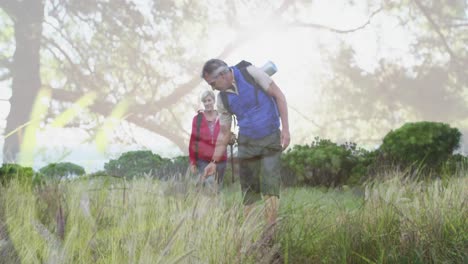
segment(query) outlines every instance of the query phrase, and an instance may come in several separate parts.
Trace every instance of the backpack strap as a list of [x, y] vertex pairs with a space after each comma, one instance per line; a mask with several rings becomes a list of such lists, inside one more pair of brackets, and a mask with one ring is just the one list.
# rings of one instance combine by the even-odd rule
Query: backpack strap
[[201, 111], [199, 111], [197, 117], [196, 129], [197, 129], [196, 139], [195, 146], [195, 159], [198, 160], [199, 147], [200, 135], [200, 129], [203, 116], [203, 112]]
[[[239, 69], [244, 79], [249, 83], [255, 87], [255, 97], [257, 105], [259, 104], [258, 97], [258, 90], [263, 91], [263, 90], [250, 73], [248, 72], [247, 67], [252, 65], [253, 64], [247, 61], [243, 60], [241, 61], [234, 66]], [[220, 92], [220, 94], [222, 101], [223, 105], [228, 112], [232, 114], [232, 112], [229, 104], [228, 97], [226, 92]]]
[[231, 115], [233, 114], [231, 109], [230, 106], [228, 99], [228, 96], [226, 92], [220, 92], [221, 99], [224, 107]]
[[246, 81], [255, 87], [255, 94], [256, 102], [257, 106], [259, 104], [258, 97], [258, 91], [262, 89], [260, 87], [259, 85], [248, 71], [247, 68], [247, 67], [243, 68], [240, 68], [240, 71]]
[[241, 68], [247, 68], [247, 67], [252, 65], [253, 64], [247, 61], [243, 60], [241, 61], [234, 66], [240, 69]]

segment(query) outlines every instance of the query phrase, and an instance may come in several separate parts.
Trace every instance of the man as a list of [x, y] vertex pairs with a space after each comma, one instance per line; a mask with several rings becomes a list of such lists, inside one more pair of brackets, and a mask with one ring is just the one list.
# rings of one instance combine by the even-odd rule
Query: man
[[205, 63], [202, 72], [202, 78], [214, 89], [221, 91], [218, 95], [217, 106], [220, 117], [220, 131], [216, 143], [215, 151], [209, 165], [205, 168], [204, 175], [210, 175], [214, 173], [216, 166], [225, 152], [229, 139], [231, 126], [232, 114], [236, 115], [239, 127], [238, 146], [238, 156], [240, 164], [240, 178], [241, 188], [244, 195], [244, 215], [247, 216], [253, 208], [254, 204], [263, 197], [265, 201], [265, 216], [268, 224], [274, 225], [278, 214], [280, 183], [280, 153], [290, 144], [287, 103], [284, 95], [280, 89], [270, 77], [260, 69], [251, 65], [246, 67], [242, 67], [238, 65], [230, 67], [223, 61], [218, 59], [211, 59]]

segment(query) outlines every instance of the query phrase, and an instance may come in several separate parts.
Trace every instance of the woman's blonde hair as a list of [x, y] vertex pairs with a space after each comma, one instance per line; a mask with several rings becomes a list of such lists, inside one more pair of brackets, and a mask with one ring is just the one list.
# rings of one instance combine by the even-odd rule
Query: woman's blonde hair
[[208, 90], [204, 91], [201, 95], [201, 102], [203, 102], [206, 98], [210, 96], [215, 102], [215, 96], [214, 92], [210, 90]]

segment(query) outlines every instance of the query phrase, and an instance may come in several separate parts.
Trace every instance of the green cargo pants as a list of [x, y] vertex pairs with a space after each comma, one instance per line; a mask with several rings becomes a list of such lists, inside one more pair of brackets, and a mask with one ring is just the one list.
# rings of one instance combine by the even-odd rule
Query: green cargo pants
[[279, 196], [281, 179], [280, 167], [280, 161], [282, 149], [279, 129], [273, 133], [261, 139], [254, 139], [239, 135], [238, 143], [239, 149], [238, 155], [240, 168], [240, 177], [241, 189], [244, 196], [244, 205], [249, 205], [261, 199], [261, 195]]

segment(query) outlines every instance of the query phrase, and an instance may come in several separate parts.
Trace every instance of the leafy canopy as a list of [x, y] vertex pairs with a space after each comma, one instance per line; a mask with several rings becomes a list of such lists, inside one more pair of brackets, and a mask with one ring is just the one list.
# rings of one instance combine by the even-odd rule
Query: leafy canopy
[[445, 162], [460, 145], [461, 133], [457, 128], [452, 128], [447, 124], [435, 122], [417, 122], [413, 123], [407, 123], [398, 129], [391, 131], [384, 137], [381, 149], [386, 160], [397, 163], [404, 166], [415, 165], [415, 164], [422, 165], [430, 169], [439, 169], [441, 165]]
[[38, 171], [42, 174], [46, 176], [53, 177], [65, 177], [73, 175], [80, 176], [85, 174], [85, 172], [84, 168], [76, 164], [69, 162], [63, 162], [59, 163], [53, 163], [49, 164], [43, 167]]
[[146, 150], [140, 150], [136, 151], [130, 151], [122, 154], [119, 158], [115, 160], [111, 160], [104, 165], [105, 172], [110, 175], [133, 178], [131, 177], [139, 176], [150, 173], [154, 175], [156, 171], [170, 160], [163, 158], [157, 154], [153, 154], [152, 151]]

